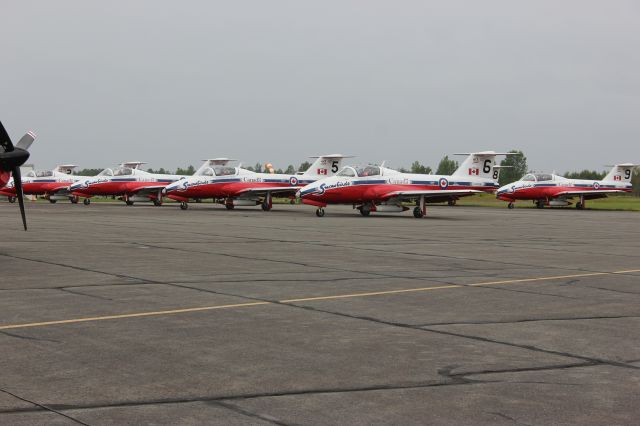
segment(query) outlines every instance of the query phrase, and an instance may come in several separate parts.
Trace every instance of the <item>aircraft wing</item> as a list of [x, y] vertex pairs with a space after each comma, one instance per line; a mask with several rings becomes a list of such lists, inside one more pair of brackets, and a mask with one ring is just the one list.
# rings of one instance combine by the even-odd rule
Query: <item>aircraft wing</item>
[[275, 187], [266, 187], [262, 186], [264, 187], [245, 188], [238, 192], [238, 194], [254, 194], [258, 195], [263, 194], [270, 192], [273, 194], [295, 194], [298, 190], [302, 188], [302, 186], [291, 186], [285, 187], [281, 186]]
[[72, 196], [72, 194], [70, 190], [70, 185], [68, 186], [63, 186], [56, 188], [50, 192], [56, 195], [65, 196]]
[[151, 186], [143, 186], [135, 189], [130, 192], [138, 196], [146, 196], [152, 198], [153, 198], [158, 195], [158, 191], [163, 189], [167, 186], [165, 185], [155, 185]]
[[608, 194], [623, 193], [627, 193], [623, 190], [617, 190], [614, 189], [610, 190], [587, 190], [569, 191], [565, 191], [554, 194], [554, 197], [562, 196], [570, 198], [574, 197], [583, 196], [588, 199], [591, 198], [604, 198]]
[[387, 199], [395, 197], [408, 198], [417, 198], [423, 195], [426, 199], [435, 198], [440, 199], [444, 198], [457, 197], [470, 196], [476, 194], [483, 193], [483, 191], [475, 190], [465, 190], [462, 189], [458, 190], [421, 190], [399, 191], [393, 191], [385, 194], [380, 198]]

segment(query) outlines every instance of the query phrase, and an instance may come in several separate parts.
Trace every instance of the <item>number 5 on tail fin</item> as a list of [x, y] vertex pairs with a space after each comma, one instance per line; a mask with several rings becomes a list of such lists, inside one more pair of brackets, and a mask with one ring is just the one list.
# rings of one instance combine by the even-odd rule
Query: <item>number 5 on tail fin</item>
[[303, 174], [304, 177], [317, 179], [332, 176], [342, 168], [342, 160], [346, 158], [353, 158], [350, 156], [345, 156], [341, 154], [333, 154], [329, 155], [325, 155], [311, 158], [316, 158], [312, 165]]

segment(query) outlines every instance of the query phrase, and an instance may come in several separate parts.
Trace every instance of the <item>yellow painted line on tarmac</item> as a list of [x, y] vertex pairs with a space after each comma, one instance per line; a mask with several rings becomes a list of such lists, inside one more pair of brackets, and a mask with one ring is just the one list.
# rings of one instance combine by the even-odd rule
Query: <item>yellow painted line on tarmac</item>
[[0, 330], [46, 326], [78, 323], [110, 320], [132, 318], [167, 315], [194, 312], [222, 309], [238, 308], [271, 304], [271, 302], [253, 302], [249, 303], [222, 305], [179, 309], [160, 311], [125, 314], [80, 318], [64, 320], [30, 323], [0, 326]]
[[[342, 299], [398, 294], [446, 289], [495, 285], [504, 285], [565, 279], [608, 275], [640, 272], [640, 269], [620, 271], [589, 273], [543, 277], [505, 280], [464, 284], [457, 284], [394, 290], [336, 295], [291, 299], [281, 300], [276, 303], [288, 304], [302, 302]], [[275, 304], [274, 302], [262, 301], [255, 302], [199, 307], [147, 312], [90, 317], [61, 320], [6, 325], [0, 326], [0, 330], [41, 327], [48, 326], [123, 319], [159, 316], [217, 310], [262, 306]]]
[[336, 299], [352, 298], [372, 296], [396, 294], [412, 292], [419, 292], [433, 290], [465, 287], [462, 285], [452, 284], [450, 285], [446, 285], [440, 286], [393, 290], [385, 291], [372, 292], [348, 294], [338, 295], [324, 296], [304, 298], [283, 300], [279, 301], [281, 303], [289, 303]]

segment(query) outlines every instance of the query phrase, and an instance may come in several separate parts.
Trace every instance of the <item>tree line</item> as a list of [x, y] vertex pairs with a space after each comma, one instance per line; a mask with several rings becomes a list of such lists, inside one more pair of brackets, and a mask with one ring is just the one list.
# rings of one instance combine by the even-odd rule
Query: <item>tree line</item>
[[[503, 167], [500, 171], [499, 182], [501, 186], [518, 180], [524, 176], [529, 170], [526, 157], [522, 151], [516, 150], [508, 151], [516, 155], [507, 156], [498, 164]], [[608, 171], [585, 170], [580, 171], [569, 171], [561, 175], [567, 178], [574, 179], [602, 180]], [[445, 155], [438, 164], [435, 174], [440, 175], [452, 175], [459, 166], [459, 163]], [[432, 168], [416, 160], [408, 168], [400, 167], [399, 171], [405, 173], [428, 174], [434, 173]], [[185, 168], [177, 168], [173, 174], [169, 169], [160, 168], [156, 169], [150, 168], [146, 170], [151, 173], [185, 175], [193, 175], [196, 170], [192, 164]], [[297, 167], [291, 164], [284, 169], [280, 168], [274, 169], [274, 173], [285, 174], [292, 174], [305, 172], [312, 164], [306, 160]], [[636, 169], [632, 177], [633, 191], [634, 195], [640, 196], [640, 170]], [[76, 174], [86, 176], [96, 176], [102, 169], [89, 168], [80, 170]], [[258, 172], [270, 172], [263, 164], [257, 163], [253, 166], [244, 166], [247, 170]]]

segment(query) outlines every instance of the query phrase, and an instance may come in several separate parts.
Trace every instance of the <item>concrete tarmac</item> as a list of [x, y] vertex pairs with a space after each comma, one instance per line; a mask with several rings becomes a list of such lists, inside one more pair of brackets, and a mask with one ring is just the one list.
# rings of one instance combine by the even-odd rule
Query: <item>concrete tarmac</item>
[[453, 207], [430, 207], [426, 219], [414, 219], [410, 213], [362, 217], [349, 207], [328, 207], [325, 218], [317, 218], [309, 206], [276, 205], [270, 213], [253, 207], [229, 211], [213, 204], [193, 204], [183, 212], [174, 203], [161, 206], [94, 203], [89, 206], [39, 203], [27, 205], [29, 232], [21, 231], [17, 206], [2, 201], [0, 205], [0, 355], [0, 423], [16, 425], [118, 424], [329, 425], [443, 424], [528, 425], [638, 424], [640, 413], [640, 214], [629, 212]]

